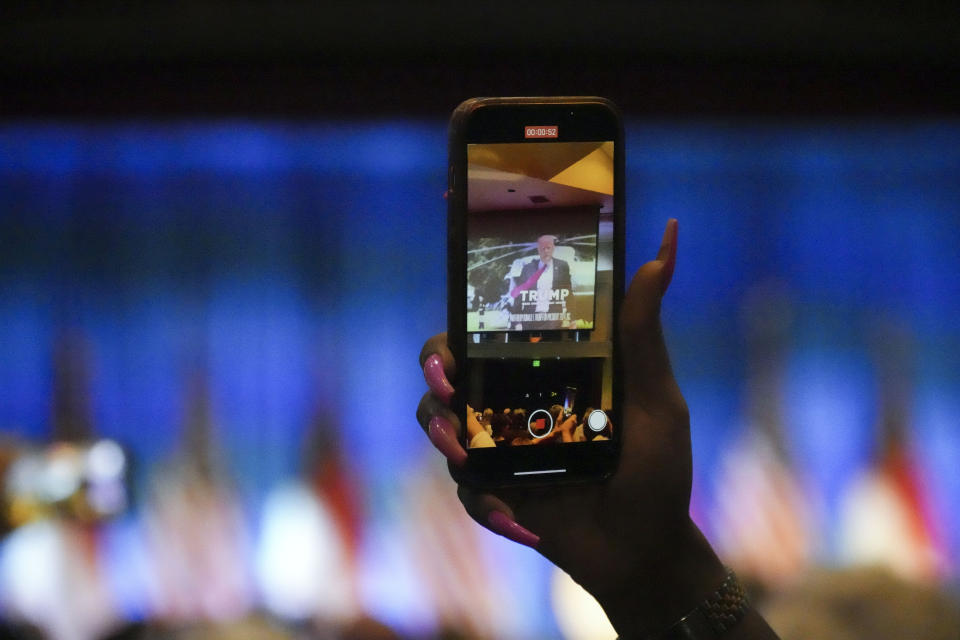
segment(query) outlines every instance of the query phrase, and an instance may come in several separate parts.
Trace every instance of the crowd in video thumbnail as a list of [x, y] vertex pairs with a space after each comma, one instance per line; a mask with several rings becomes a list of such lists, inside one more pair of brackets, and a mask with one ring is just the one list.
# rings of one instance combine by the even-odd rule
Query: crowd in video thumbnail
[[[470, 448], [550, 444], [609, 440], [612, 434], [612, 423], [603, 411], [588, 406], [582, 416], [567, 412], [561, 404], [553, 404], [547, 410], [539, 410], [529, 415], [524, 408], [487, 408], [476, 410], [468, 405], [467, 428]], [[546, 416], [537, 415], [538, 411], [543, 411]], [[602, 427], [600, 423], [598, 417], [602, 418]]]
[[480, 447], [555, 444], [610, 439], [612, 424], [602, 398], [601, 380], [603, 361], [597, 358], [523, 361], [512, 359], [472, 360], [468, 366], [480, 368], [474, 373], [491, 383], [472, 387], [468, 398], [467, 427], [469, 447]]

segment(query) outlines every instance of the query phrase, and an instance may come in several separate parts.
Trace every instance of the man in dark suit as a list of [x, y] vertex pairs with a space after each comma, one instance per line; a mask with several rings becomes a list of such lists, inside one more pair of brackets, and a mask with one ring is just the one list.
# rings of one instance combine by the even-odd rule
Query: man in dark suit
[[[569, 263], [553, 257], [557, 239], [554, 235], [542, 235], [537, 240], [539, 260], [533, 260], [523, 266], [516, 285], [510, 292], [511, 298], [516, 299], [519, 295], [523, 298], [522, 309], [524, 313], [560, 312], [564, 310], [566, 300], [572, 293]], [[561, 323], [557, 321], [548, 323], [559, 328]], [[559, 290], [558, 295], [553, 293]]]

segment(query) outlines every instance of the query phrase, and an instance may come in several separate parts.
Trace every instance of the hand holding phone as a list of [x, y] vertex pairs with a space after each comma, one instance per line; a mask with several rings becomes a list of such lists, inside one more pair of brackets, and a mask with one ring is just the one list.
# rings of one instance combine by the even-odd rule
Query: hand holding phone
[[[625, 398], [623, 418], [615, 424], [622, 435], [622, 455], [616, 474], [602, 482], [563, 484], [547, 488], [530, 486], [485, 489], [462, 483], [457, 493], [468, 513], [480, 524], [515, 541], [531, 546], [572, 577], [597, 599], [623, 638], [667, 627], [706, 597], [724, 580], [726, 570], [689, 516], [692, 467], [687, 405], [674, 378], [660, 324], [660, 301], [672, 278], [677, 246], [677, 224], [672, 219], [667, 225], [657, 257], [637, 270], [624, 300], [619, 322], [622, 348], [631, 355], [623, 369]], [[418, 421], [438, 448], [447, 455], [452, 472], [468, 462], [460, 438], [462, 422], [448, 404], [450, 397], [446, 387], [461, 365], [448, 346], [448, 334], [439, 334], [426, 342], [420, 356], [421, 367], [444, 374], [426, 376], [431, 390], [424, 395], [417, 410]], [[572, 447], [576, 444], [561, 444], [556, 447]]]
[[[693, 611], [708, 611], [731, 577], [689, 516], [692, 467], [688, 411], [673, 375], [660, 326], [660, 301], [672, 278], [677, 246], [677, 221], [669, 220], [657, 258], [639, 269], [621, 303], [623, 289], [623, 135], [618, 114], [606, 100], [592, 98], [503, 98], [466, 101], [455, 113], [451, 126], [448, 204], [448, 332], [429, 339], [419, 359], [429, 386], [416, 413], [429, 438], [446, 456], [464, 508], [482, 527], [536, 549], [597, 598], [621, 637], [641, 637], [667, 629], [686, 630]], [[755, 611], [748, 610], [730, 638], [775, 638]], [[491, 417], [489, 434], [473, 409]]]

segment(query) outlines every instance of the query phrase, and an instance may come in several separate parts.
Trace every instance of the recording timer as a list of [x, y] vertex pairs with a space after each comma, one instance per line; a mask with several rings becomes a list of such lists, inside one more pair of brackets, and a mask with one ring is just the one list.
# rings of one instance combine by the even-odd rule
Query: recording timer
[[558, 138], [558, 126], [525, 126], [525, 138]]

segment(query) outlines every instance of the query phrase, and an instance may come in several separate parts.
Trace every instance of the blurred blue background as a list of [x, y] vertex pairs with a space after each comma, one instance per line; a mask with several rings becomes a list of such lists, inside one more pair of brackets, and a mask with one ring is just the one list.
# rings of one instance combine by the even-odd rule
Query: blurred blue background
[[[422, 633], [444, 624], [423, 596], [430, 568], [416, 562], [422, 532], [408, 521], [431, 510], [416, 497], [427, 477], [455, 505], [442, 465], [415, 423], [414, 410], [425, 387], [415, 359], [424, 339], [445, 328], [445, 121], [408, 118], [344, 120], [210, 119], [92, 123], [23, 121], [0, 124], [0, 431], [36, 448], [58, 435], [54, 407], [57, 347], [66, 337], [84, 344], [78, 396], [87, 398], [91, 438], [112, 438], [126, 448], [134, 465], [132, 507], [103, 526], [101, 562], [124, 591], [116, 616], [144, 620], [162, 608], [132, 558], [144, 562], [153, 481], [183, 450], [191, 429], [205, 431], [218, 464], [213, 484], [226, 487], [237, 508], [248, 606], [262, 606], [264, 589], [256, 560], [265, 541], [264, 507], [272, 493], [295, 477], [309, 477], [318, 454], [308, 443], [319, 432], [338, 460], [339, 481], [325, 477], [318, 486], [349, 506], [343, 535], [354, 559], [345, 581], [356, 584], [351, 606], [403, 632]], [[773, 394], [782, 447], [814, 515], [803, 516], [816, 534], [812, 563], [844, 564], [843, 495], [880, 457], [886, 371], [896, 368], [903, 401], [897, 405], [923, 504], [925, 534], [940, 556], [926, 575], [955, 579], [960, 551], [960, 399], [960, 123], [950, 119], [818, 120], [756, 124], [749, 121], [632, 119], [627, 122], [627, 265], [629, 273], [654, 255], [667, 218], [680, 219], [679, 265], [662, 313], [674, 368], [691, 408], [695, 462], [694, 514], [710, 536], [723, 522], [724, 458], [751, 423], [757, 394]], [[517, 548], [459, 518], [450, 534], [476, 529], [500, 588], [536, 593], [527, 616], [506, 618], [492, 628], [519, 634], [557, 634], [547, 595], [548, 566], [528, 550]], [[755, 379], [750, 315], [771, 315], [783, 319], [770, 369]], [[909, 347], [907, 360], [889, 362], [887, 330]], [[199, 389], [206, 418], [199, 424], [189, 418]], [[456, 542], [440, 542], [442, 553], [456, 553]]]
[[[863, 565], [886, 565], [916, 594], [916, 584], [957, 587], [960, 563], [960, 180], [960, 17], [954, 3], [836, 3], [807, 0], [733, 6], [660, 0], [591, 6], [550, 2], [388, 3], [377, 0], [276, 3], [150, 0], [125, 5], [25, 3], [5, 7], [0, 41], [0, 636], [78, 640], [118, 638], [610, 638], [613, 631], [582, 593], [534, 552], [489, 533], [463, 514], [442, 460], [417, 427], [413, 412], [425, 387], [416, 359], [424, 339], [445, 328], [446, 117], [461, 99], [485, 95], [603, 95], [618, 103], [626, 118], [629, 271], [654, 255], [668, 217], [680, 219], [678, 264], [662, 313], [674, 370], [691, 408], [695, 472], [691, 513], [725, 562], [736, 569], [761, 607], [781, 597], [804, 604], [800, 618], [816, 619], [817, 607], [789, 594], [824, 567], [831, 586]], [[869, 601], [874, 592], [861, 584], [859, 612], [905, 609]], [[786, 633], [784, 639], [825, 636], [822, 632]], [[917, 635], [880, 624], [896, 638]], [[833, 592], [814, 587], [826, 608]]]

